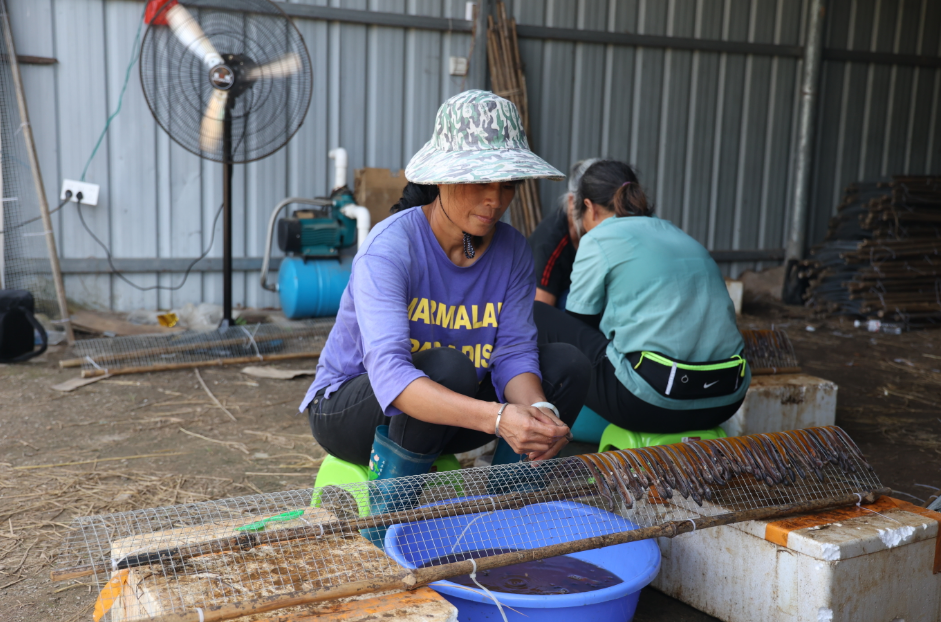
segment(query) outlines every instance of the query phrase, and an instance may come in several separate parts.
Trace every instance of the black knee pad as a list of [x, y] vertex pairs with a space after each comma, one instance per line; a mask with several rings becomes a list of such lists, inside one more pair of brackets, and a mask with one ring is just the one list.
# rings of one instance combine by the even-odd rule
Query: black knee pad
[[433, 381], [451, 390], [466, 396], [472, 396], [476, 395], [478, 388], [477, 372], [473, 362], [469, 357], [454, 348], [440, 347], [413, 353], [413, 363], [416, 368], [423, 372]]

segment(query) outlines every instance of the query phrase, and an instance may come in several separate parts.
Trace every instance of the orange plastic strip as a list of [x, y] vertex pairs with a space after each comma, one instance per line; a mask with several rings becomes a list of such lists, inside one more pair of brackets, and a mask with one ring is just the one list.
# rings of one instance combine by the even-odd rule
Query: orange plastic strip
[[[871, 514], [872, 513], [856, 506], [851, 506], [817, 513], [800, 515], [795, 517], [772, 522], [766, 525], [765, 539], [777, 545], [786, 547], [789, 532], [796, 530], [827, 525]], [[885, 512], [897, 508], [893, 499], [882, 497], [874, 503], [864, 506], [870, 510], [878, 512]]]
[[93, 618], [94, 622], [99, 622], [104, 615], [110, 610], [116, 600], [120, 596], [124, 584], [128, 581], [129, 569], [122, 569], [115, 573], [101, 591], [94, 605], [93, 614]]

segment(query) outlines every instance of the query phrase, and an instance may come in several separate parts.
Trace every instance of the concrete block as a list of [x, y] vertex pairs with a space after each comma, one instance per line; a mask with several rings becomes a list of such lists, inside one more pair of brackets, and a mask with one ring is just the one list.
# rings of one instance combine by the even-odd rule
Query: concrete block
[[801, 518], [796, 521], [755, 521], [704, 530], [670, 539], [661, 538], [662, 566], [653, 587], [725, 622], [891, 622], [941, 622], [941, 575], [934, 572], [941, 560], [938, 532], [941, 515], [901, 502], [883, 498], [878, 505], [879, 514], [855, 508]]
[[820, 426], [834, 425], [837, 399], [837, 385], [830, 381], [804, 374], [753, 376], [743, 404], [733, 417], [721, 425], [728, 435], [735, 436], [781, 431]]

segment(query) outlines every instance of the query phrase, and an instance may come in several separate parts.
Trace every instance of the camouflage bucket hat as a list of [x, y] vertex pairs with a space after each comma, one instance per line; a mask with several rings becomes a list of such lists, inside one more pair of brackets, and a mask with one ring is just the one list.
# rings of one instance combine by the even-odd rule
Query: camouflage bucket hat
[[564, 175], [530, 150], [516, 106], [511, 102], [488, 91], [469, 90], [452, 97], [443, 103], [437, 113], [433, 137], [411, 160], [405, 170], [406, 180], [419, 184], [485, 183], [519, 180], [531, 178], [564, 179]]

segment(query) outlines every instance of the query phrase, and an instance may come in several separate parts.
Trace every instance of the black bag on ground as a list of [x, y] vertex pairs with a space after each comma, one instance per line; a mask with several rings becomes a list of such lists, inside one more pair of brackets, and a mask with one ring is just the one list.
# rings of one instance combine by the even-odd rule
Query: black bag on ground
[[[34, 300], [32, 294], [27, 291], [11, 290], [0, 290], [0, 362], [8, 363], [24, 361], [41, 354], [46, 351], [48, 343], [47, 333], [44, 328], [34, 316]], [[41, 338], [41, 344], [39, 350], [34, 350], [35, 346], [34, 330], [38, 332]]]

